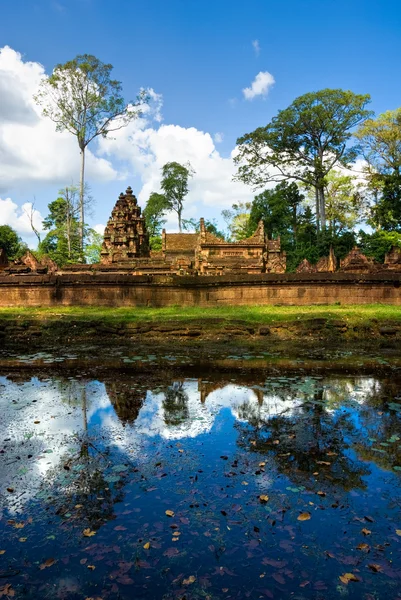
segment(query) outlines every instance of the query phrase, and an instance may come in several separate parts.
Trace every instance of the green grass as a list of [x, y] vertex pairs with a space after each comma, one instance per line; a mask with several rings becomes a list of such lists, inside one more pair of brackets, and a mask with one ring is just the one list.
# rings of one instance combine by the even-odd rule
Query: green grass
[[350, 325], [369, 323], [373, 321], [382, 322], [401, 322], [401, 306], [377, 304], [373, 305], [336, 305], [314, 306], [232, 306], [202, 307], [185, 307], [175, 306], [163, 308], [132, 307], [58, 307], [48, 308], [22, 307], [0, 308], [0, 319], [43, 320], [100, 320], [106, 323], [121, 322], [160, 322], [179, 321], [183, 322], [202, 321], [206, 322], [210, 319], [241, 320], [251, 323], [263, 323], [270, 324], [316, 318], [324, 318], [328, 320], [344, 320]]

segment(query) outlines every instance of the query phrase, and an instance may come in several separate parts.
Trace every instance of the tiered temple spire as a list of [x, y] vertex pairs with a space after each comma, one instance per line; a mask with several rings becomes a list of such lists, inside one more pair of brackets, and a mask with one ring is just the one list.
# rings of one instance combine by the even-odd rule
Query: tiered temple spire
[[124, 263], [136, 258], [147, 257], [150, 255], [149, 246], [149, 238], [146, 228], [145, 220], [141, 213], [141, 208], [137, 205], [137, 200], [130, 187], [128, 187], [125, 194], [121, 193], [114, 207], [110, 218], [105, 229], [104, 238], [101, 253], [101, 263], [105, 264], [120, 263]]

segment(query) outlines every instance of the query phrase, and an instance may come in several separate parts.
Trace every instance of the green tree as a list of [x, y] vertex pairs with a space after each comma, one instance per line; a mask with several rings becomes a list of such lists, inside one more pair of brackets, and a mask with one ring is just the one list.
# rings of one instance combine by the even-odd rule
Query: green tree
[[370, 95], [361, 95], [339, 89], [325, 89], [298, 97], [288, 108], [280, 111], [269, 124], [241, 137], [237, 141], [239, 152], [234, 161], [239, 165], [237, 179], [258, 188], [271, 181], [293, 180], [301, 182], [306, 186], [313, 189], [315, 194], [317, 227], [322, 230], [326, 224], [325, 178], [337, 163], [348, 168], [358, 155], [360, 148], [349, 144], [352, 134], [352, 129], [373, 114], [365, 108], [370, 100]]
[[150, 246], [152, 250], [161, 250], [161, 231], [166, 221], [163, 217], [170, 208], [170, 206], [166, 198], [163, 194], [152, 192], [149, 197], [147, 204], [143, 212], [150, 241]]
[[393, 111], [388, 111], [380, 115], [375, 119], [368, 119], [358, 129], [355, 135], [361, 144], [363, 155], [367, 163], [365, 170], [368, 182], [368, 187], [373, 198], [369, 223], [377, 229], [401, 231], [401, 107]]
[[11, 226], [7, 225], [0, 225], [0, 249], [3, 249], [8, 259], [12, 260], [17, 258], [25, 252], [27, 248], [20, 238], [17, 233]]
[[249, 225], [252, 206], [252, 202], [241, 202], [241, 201], [232, 205], [232, 209], [226, 209], [222, 211], [222, 215], [227, 224], [229, 232], [230, 238], [236, 241], [239, 241], [248, 237], [249, 233]]
[[253, 201], [249, 220], [249, 235], [255, 231], [259, 221], [263, 220], [265, 231], [269, 238], [281, 236], [282, 240], [290, 239], [292, 244], [296, 242], [298, 228], [302, 211], [302, 203], [305, 197], [300, 191], [296, 183], [289, 184], [284, 181], [276, 186], [275, 188], [266, 190], [259, 195], [257, 195]]
[[168, 204], [169, 210], [173, 210], [177, 213], [178, 219], [179, 231], [182, 232], [182, 213], [184, 200], [189, 191], [188, 186], [188, 180], [195, 172], [189, 163], [182, 165], [176, 162], [169, 162], [164, 165], [162, 169], [162, 174], [161, 187]]
[[[225, 236], [223, 232], [218, 229], [218, 225], [215, 219], [209, 220], [205, 219], [205, 227], [206, 231], [224, 240]], [[200, 224], [199, 220], [192, 218], [190, 219], [182, 219], [182, 226], [185, 231], [194, 231], [199, 234], [200, 228]]]
[[88, 242], [85, 247], [85, 259], [87, 263], [91, 264], [95, 264], [100, 262], [101, 255], [101, 251], [103, 240], [103, 235], [99, 233], [93, 229], [89, 229], [88, 234]]
[[76, 206], [73, 201], [74, 195], [74, 190], [67, 187], [60, 191], [60, 196], [48, 205], [49, 213], [43, 221], [43, 228], [49, 231], [39, 246], [39, 252], [42, 254], [48, 254], [55, 262], [61, 266], [68, 262], [76, 262], [81, 256], [80, 233], [80, 227], [78, 219]]
[[353, 230], [357, 224], [363, 220], [365, 207], [365, 198], [356, 184], [356, 178], [352, 175], [346, 175], [337, 170], [333, 170], [325, 177], [326, 216], [329, 229], [334, 233], [340, 233], [347, 230]]
[[359, 244], [363, 253], [370, 257], [372, 257], [379, 262], [384, 263], [385, 254], [394, 246], [401, 248], [401, 233], [394, 231], [388, 232], [390, 231], [379, 230], [372, 233], [368, 233], [360, 229], [359, 234]]
[[68, 131], [76, 137], [81, 155], [80, 196], [80, 234], [81, 254], [83, 255], [84, 246], [85, 222], [84, 214], [85, 154], [87, 146], [98, 136], [106, 137], [110, 132], [120, 129], [126, 125], [140, 114], [139, 108], [147, 98], [145, 93], [141, 92], [136, 102], [127, 104], [121, 95], [122, 89], [121, 82], [111, 79], [112, 64], [103, 64], [95, 55], [80, 55], [64, 64], [57, 64], [52, 75], [43, 79], [39, 92], [35, 97], [36, 102], [43, 107], [43, 115], [48, 117], [56, 124], [56, 131]]

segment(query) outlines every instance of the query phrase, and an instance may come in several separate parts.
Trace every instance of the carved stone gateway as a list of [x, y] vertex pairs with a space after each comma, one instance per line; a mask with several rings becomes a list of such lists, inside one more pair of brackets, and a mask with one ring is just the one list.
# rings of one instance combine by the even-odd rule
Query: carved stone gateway
[[354, 247], [348, 254], [345, 258], [340, 261], [340, 271], [352, 273], [369, 273], [374, 272], [378, 270], [379, 266], [373, 259], [364, 255], [358, 247]]
[[136, 197], [133, 194], [131, 187], [128, 187], [125, 194], [121, 193], [112, 211], [111, 216], [104, 231], [104, 239], [101, 252], [101, 263], [106, 265], [116, 263], [132, 263], [133, 259], [145, 257], [150, 257], [149, 242], [149, 238], [146, 228], [145, 220], [141, 213], [141, 208], [138, 206]]

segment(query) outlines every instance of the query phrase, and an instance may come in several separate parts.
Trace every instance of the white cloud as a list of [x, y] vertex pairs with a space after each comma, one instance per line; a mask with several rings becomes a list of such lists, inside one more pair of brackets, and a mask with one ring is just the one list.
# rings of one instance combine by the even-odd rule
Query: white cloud
[[[70, 134], [56, 132], [54, 123], [41, 115], [41, 109], [35, 104], [33, 97], [44, 74], [44, 68], [39, 63], [24, 61], [22, 55], [7, 46], [0, 50], [0, 192], [7, 193], [17, 185], [31, 190], [32, 186], [49, 183], [57, 185], [79, 179], [79, 149], [75, 138]], [[103, 182], [114, 179], [119, 175], [109, 161], [95, 156], [92, 151], [87, 152], [87, 177]]]
[[257, 74], [250, 87], [245, 88], [242, 90], [246, 100], [252, 100], [257, 96], [261, 96], [266, 97], [275, 82], [273, 75], [266, 71], [262, 73], [262, 71]]
[[102, 235], [104, 234], [105, 225], [103, 224], [97, 224], [93, 226], [93, 229], [98, 233]]
[[32, 203], [27, 202], [20, 207], [9, 198], [3, 199], [0, 198], [0, 225], [9, 225], [16, 230], [19, 235], [25, 238], [33, 237], [34, 235], [30, 222], [31, 214], [34, 227], [40, 232], [44, 231], [42, 223], [43, 218], [40, 212], [33, 207]]
[[[193, 128], [186, 128], [176, 125], [162, 125], [157, 128], [149, 127], [145, 119], [131, 123], [126, 129], [117, 131], [113, 139], [100, 141], [100, 150], [107, 157], [114, 157], [131, 165], [131, 169], [141, 177], [142, 187], [138, 195], [139, 202], [143, 208], [151, 192], [160, 190], [161, 169], [166, 162], [175, 161], [182, 163], [190, 162], [195, 171], [194, 175], [189, 184], [190, 191], [185, 204], [185, 218], [207, 216], [212, 209], [220, 211], [236, 202], [253, 200], [252, 190], [243, 184], [232, 180], [236, 169], [231, 156], [227, 158], [222, 157], [217, 150], [210, 134]], [[169, 215], [167, 227], [176, 227], [176, 219], [174, 215]]]
[[224, 138], [224, 134], [221, 132], [216, 132], [213, 138], [215, 143], [222, 143]]
[[260, 45], [259, 40], [256, 39], [252, 41], [252, 46], [254, 50], [256, 57], [258, 57], [260, 53], [261, 49]]

